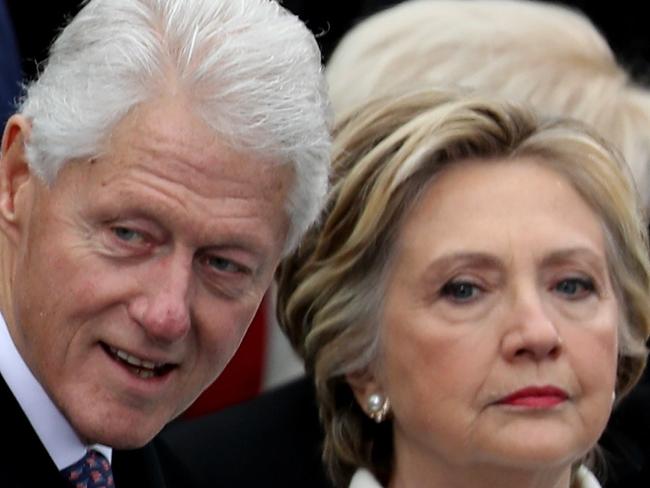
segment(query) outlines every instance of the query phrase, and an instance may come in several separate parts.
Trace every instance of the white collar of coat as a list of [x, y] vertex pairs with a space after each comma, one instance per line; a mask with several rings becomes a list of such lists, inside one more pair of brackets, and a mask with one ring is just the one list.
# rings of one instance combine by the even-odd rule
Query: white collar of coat
[[[348, 488], [382, 488], [380, 484], [368, 470], [360, 468], [355, 473]], [[577, 476], [580, 488], [602, 488], [601, 486], [591, 471], [582, 465], [578, 468]]]

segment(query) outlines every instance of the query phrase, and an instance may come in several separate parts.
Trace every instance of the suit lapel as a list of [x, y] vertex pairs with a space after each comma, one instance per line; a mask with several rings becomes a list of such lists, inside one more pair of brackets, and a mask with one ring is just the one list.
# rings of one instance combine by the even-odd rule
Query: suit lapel
[[0, 405], [4, 427], [0, 441], [0, 486], [8, 486], [18, 488], [40, 486], [44, 486], [56, 488], [67, 488], [67, 484], [59, 473], [57, 468], [3, 378], [0, 375]]
[[[4, 427], [0, 432], [0, 487], [23, 488], [43, 487], [52, 488], [69, 488], [68, 484], [61, 476], [57, 468], [4, 380], [0, 374], [0, 410]], [[142, 448], [133, 450], [114, 450], [111, 464], [115, 480], [116, 488], [164, 488], [189, 486], [189, 472], [185, 471], [176, 458], [166, 454], [165, 450], [158, 451], [152, 442]]]

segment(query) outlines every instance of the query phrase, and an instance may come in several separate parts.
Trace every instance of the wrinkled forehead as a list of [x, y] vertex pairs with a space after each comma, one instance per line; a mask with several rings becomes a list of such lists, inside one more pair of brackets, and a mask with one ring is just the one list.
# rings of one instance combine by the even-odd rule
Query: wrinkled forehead
[[[215, 183], [240, 182], [268, 182], [259, 188], [273, 193], [282, 192], [293, 180], [291, 172], [284, 168], [287, 164], [274, 154], [263, 154], [253, 148], [239, 147], [235, 148], [232, 142], [222, 137], [199, 116], [185, 100], [174, 98], [165, 98], [137, 106], [124, 117], [110, 132], [97, 159], [110, 159], [119, 165], [137, 167], [146, 162], [150, 170], [164, 172], [168, 177], [183, 180], [195, 177], [197, 186], [208, 186]], [[159, 169], [155, 170], [156, 162], [161, 163]]]
[[[227, 222], [256, 222], [257, 231], [248, 231], [259, 235], [261, 239], [281, 246], [286, 237], [288, 224], [287, 203], [289, 190], [293, 182], [292, 167], [258, 155], [232, 149], [197, 116], [172, 100], [165, 104], [142, 106], [125, 117], [113, 130], [98, 156], [89, 160], [71, 161], [62, 168], [53, 186], [65, 192], [94, 191], [93, 198], [78, 201], [114, 214], [124, 212], [146, 214], [162, 221], [173, 221], [175, 227], [181, 223], [189, 230], [191, 222], [205, 234], [214, 238]], [[118, 201], [123, 205], [117, 209]]]

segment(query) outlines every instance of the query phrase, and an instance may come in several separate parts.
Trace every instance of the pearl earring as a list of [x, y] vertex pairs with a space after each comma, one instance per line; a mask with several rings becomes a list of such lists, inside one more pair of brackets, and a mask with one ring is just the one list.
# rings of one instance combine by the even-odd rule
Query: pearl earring
[[377, 423], [380, 423], [384, 421], [390, 409], [390, 403], [387, 397], [379, 393], [373, 393], [368, 397], [367, 402], [368, 415]]

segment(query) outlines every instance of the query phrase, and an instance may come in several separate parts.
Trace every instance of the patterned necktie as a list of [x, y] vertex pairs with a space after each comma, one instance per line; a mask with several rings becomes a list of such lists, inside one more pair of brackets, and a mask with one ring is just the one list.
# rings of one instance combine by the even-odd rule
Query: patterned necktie
[[71, 487], [76, 488], [115, 488], [110, 464], [104, 456], [95, 450], [89, 450], [84, 457], [77, 462], [61, 471], [61, 473], [69, 482]]

